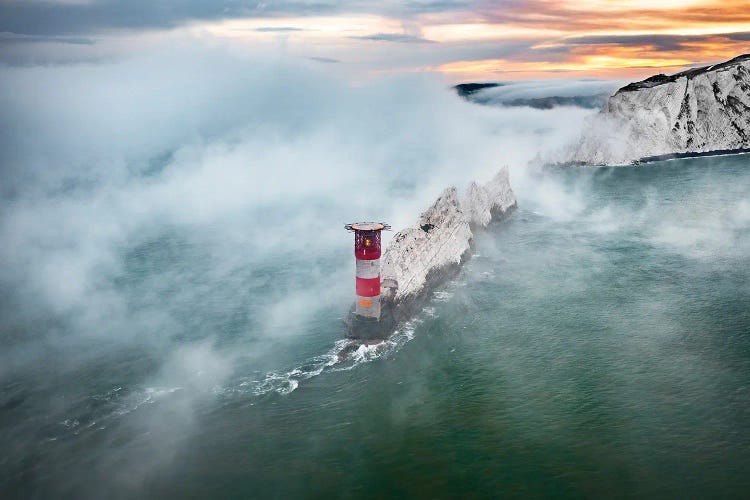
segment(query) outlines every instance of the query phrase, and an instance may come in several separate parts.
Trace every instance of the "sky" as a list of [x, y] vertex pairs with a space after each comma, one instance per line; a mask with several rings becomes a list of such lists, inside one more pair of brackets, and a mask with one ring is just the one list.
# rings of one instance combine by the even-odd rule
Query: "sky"
[[384, 73], [433, 72], [452, 82], [552, 78], [590, 78], [633, 79], [661, 72], [675, 72], [691, 66], [721, 61], [750, 51], [750, 0], [609, 0], [384, 0], [374, 1], [352, 0], [173, 0], [168, 2], [147, 0], [0, 0], [0, 62], [20, 65], [108, 58], [151, 49], [165, 39], [188, 36], [231, 45], [238, 50], [282, 51], [286, 54], [333, 66], [362, 80]]

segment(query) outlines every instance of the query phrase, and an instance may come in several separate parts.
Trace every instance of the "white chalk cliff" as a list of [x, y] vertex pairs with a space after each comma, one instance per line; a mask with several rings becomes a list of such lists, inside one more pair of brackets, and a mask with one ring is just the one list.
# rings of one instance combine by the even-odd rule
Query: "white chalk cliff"
[[492, 220], [505, 214], [510, 209], [516, 206], [516, 200], [509, 181], [508, 167], [503, 167], [488, 183], [482, 186], [473, 181], [468, 186], [463, 204], [470, 223], [475, 227], [487, 227]]
[[616, 165], [627, 164], [649, 157], [683, 153], [699, 153], [750, 148], [750, 55], [743, 55], [721, 64], [688, 70], [669, 76], [661, 74], [623, 87], [610, 98], [605, 108], [589, 122], [580, 140], [571, 151], [570, 161], [594, 165]]
[[503, 168], [492, 180], [482, 187], [473, 182], [469, 186], [465, 200], [460, 203], [456, 187], [450, 187], [443, 192], [429, 209], [422, 213], [417, 224], [399, 231], [393, 238], [383, 255], [381, 273], [384, 298], [399, 303], [419, 296], [428, 290], [431, 282], [440, 280], [446, 272], [456, 269], [468, 257], [473, 237], [472, 227], [486, 227], [490, 221], [504, 215], [516, 205], [516, 200], [510, 185], [507, 168]]
[[417, 225], [403, 229], [396, 234], [388, 246], [382, 261], [381, 276], [385, 287], [396, 285], [394, 300], [399, 301], [409, 296], [417, 295], [425, 286], [430, 272], [435, 272], [442, 268], [458, 265], [469, 249], [472, 236], [468, 221], [460, 207], [456, 189], [452, 187], [445, 190], [430, 208], [422, 214]]

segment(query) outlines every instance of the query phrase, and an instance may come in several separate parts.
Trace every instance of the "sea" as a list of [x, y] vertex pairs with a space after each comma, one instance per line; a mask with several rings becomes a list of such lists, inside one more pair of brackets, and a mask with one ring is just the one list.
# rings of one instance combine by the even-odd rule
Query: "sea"
[[[741, 498], [750, 492], [750, 155], [667, 160], [626, 167], [541, 169], [526, 180], [525, 186], [556, 186], [559, 199], [533, 195], [520, 185], [517, 210], [476, 235], [471, 257], [455, 278], [438, 288], [421, 311], [383, 343], [358, 348], [347, 360], [336, 355], [347, 343], [343, 319], [354, 297], [352, 237], [342, 229], [337, 249], [321, 254], [293, 251], [227, 261], [177, 228], [161, 228], [117, 245], [117, 271], [107, 276], [109, 290], [117, 291], [123, 316], [139, 320], [121, 325], [108, 307], [92, 304], [85, 314], [109, 311], [89, 324], [117, 325], [117, 335], [75, 334], [85, 316], [11, 314], [13, 291], [4, 291], [5, 318], [0, 348], [17, 363], [0, 372], [0, 496], [6, 498], [478, 498], [482, 497]], [[307, 282], [336, 286], [302, 291]], [[50, 330], [58, 332], [57, 342], [45, 341]]]

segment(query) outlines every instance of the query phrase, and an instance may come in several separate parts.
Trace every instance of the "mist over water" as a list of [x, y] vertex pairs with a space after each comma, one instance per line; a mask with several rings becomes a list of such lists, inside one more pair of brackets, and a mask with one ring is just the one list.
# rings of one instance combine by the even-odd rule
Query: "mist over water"
[[[1, 490], [13, 494], [89, 496], [236, 495], [246, 496], [505, 493], [607, 494], [615, 486], [624, 493], [737, 493], [749, 486], [741, 471], [748, 462], [750, 293], [750, 174], [747, 156], [676, 161], [623, 169], [535, 171], [525, 166], [533, 159], [554, 159], [592, 112], [579, 109], [484, 108], [461, 101], [445, 83], [429, 76], [387, 77], [356, 84], [284, 57], [247, 56], [195, 43], [151, 55], [104, 63], [3, 69], [0, 73], [2, 196], [0, 211], [0, 439], [3, 444]], [[445, 187], [488, 178], [508, 163], [520, 209], [477, 239], [474, 257], [458, 278], [438, 293], [422, 314], [384, 345], [361, 350], [344, 364], [334, 356], [344, 334], [341, 320], [352, 301], [354, 264], [344, 223], [362, 219], [386, 220], [396, 228], [412, 223]]]

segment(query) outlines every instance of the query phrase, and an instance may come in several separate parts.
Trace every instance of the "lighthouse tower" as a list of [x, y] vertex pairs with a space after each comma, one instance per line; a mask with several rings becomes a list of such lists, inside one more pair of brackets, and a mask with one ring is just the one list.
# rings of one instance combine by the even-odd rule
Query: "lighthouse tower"
[[354, 313], [361, 318], [379, 320], [381, 311], [380, 296], [380, 268], [381, 246], [381, 231], [390, 229], [389, 225], [383, 223], [362, 222], [345, 225], [345, 229], [355, 233], [355, 245], [354, 252], [356, 260], [356, 301]]

